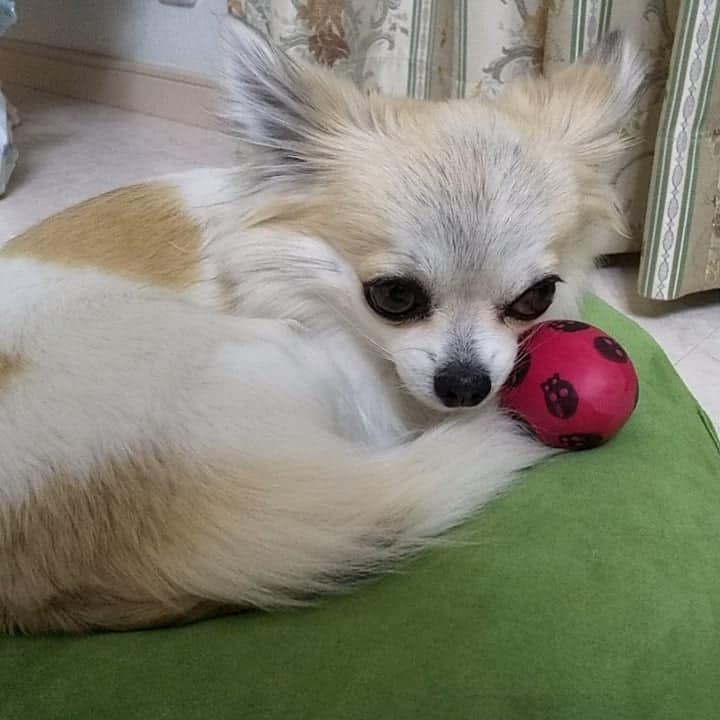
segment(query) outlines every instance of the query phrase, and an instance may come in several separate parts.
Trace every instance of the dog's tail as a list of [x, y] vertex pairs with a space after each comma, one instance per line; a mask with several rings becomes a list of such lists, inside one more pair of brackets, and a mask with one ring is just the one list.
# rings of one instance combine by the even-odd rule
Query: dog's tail
[[[218, 602], [268, 608], [296, 603], [318, 593], [336, 590], [349, 578], [364, 577], [425, 544], [440, 533], [459, 523], [508, 485], [515, 472], [548, 455], [550, 451], [519, 432], [510, 421], [493, 414], [480, 419], [449, 422], [383, 454], [360, 453], [356, 448], [334, 442], [334, 451], [322, 442], [322, 457], [309, 447], [304, 458], [293, 457], [292, 464], [254, 467], [246, 463], [240, 479], [235, 465], [231, 482], [219, 482], [225, 471], [207, 485], [205, 522], [194, 524], [194, 536], [188, 549], [195, 560], [173, 570], [174, 580], [189, 592]], [[254, 476], [263, 478], [262, 492], [252, 490]]]
[[517, 431], [510, 421], [491, 412], [474, 419], [448, 422], [403, 445], [381, 453], [363, 450], [332, 435], [316, 436], [316, 446], [289, 446], [278, 439], [278, 456], [269, 462], [265, 450], [254, 461], [247, 450], [199, 453], [199, 448], [161, 448], [105, 465], [70, 488], [51, 493], [43, 507], [23, 507], [0, 516], [0, 541], [7, 563], [0, 562], [0, 576], [11, 579], [0, 587], [0, 630], [32, 632], [55, 630], [124, 629], [185, 621], [237, 607], [273, 608], [302, 603], [320, 593], [337, 591], [351, 580], [374, 573], [418, 548], [461, 521], [508, 485], [515, 472], [551, 452]]

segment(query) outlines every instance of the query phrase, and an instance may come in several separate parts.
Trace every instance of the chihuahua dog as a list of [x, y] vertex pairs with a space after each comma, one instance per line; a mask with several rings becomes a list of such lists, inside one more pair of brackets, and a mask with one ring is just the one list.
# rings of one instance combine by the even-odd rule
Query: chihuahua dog
[[386, 566], [460, 522], [509, 484], [515, 473], [549, 454], [497, 410], [496, 394], [513, 367], [519, 334], [540, 317], [569, 315], [594, 254], [589, 226], [622, 222], [611, 185], [610, 166], [626, 145], [621, 132], [638, 95], [645, 69], [637, 54], [615, 33], [562, 72], [513, 82], [501, 97], [436, 103], [367, 96], [328, 71], [290, 60], [237, 20], [227, 31], [225, 95], [228, 121], [243, 152], [235, 169], [197, 171], [111, 192], [60, 213], [12, 240], [0, 252], [0, 627], [9, 633], [133, 628], [186, 621], [238, 607], [273, 608], [296, 604]]

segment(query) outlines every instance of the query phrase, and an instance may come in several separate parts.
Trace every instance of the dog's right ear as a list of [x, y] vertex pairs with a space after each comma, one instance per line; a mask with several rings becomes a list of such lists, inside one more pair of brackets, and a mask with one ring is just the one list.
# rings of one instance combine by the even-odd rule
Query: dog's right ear
[[244, 142], [263, 152], [264, 163], [278, 176], [311, 172], [332, 155], [332, 146], [350, 129], [368, 128], [372, 125], [368, 100], [352, 84], [337, 77], [330, 71], [293, 60], [275, 48], [257, 32], [241, 21], [226, 20], [223, 28], [224, 62], [222, 87], [224, 91], [224, 116], [230, 130]]
[[621, 133], [640, 99], [648, 67], [639, 50], [616, 30], [607, 35], [592, 49], [572, 64], [549, 77], [523, 77], [510, 84], [507, 91], [497, 99], [499, 107], [520, 120], [539, 137], [558, 142], [575, 153], [579, 159], [594, 167], [606, 165], [624, 151], [627, 142]]

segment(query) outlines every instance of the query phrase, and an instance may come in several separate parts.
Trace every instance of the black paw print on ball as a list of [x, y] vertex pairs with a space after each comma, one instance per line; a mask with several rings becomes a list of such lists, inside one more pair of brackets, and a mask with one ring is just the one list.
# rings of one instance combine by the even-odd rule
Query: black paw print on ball
[[604, 336], [599, 336], [592, 342], [595, 348], [600, 355], [607, 360], [618, 363], [624, 363], [628, 361], [628, 355], [620, 345], [610, 337]]
[[573, 433], [575, 434], [561, 435], [559, 439], [563, 448], [570, 450], [583, 450], [595, 448], [603, 444], [603, 436], [593, 433]]
[[549, 323], [550, 327], [555, 330], [562, 332], [577, 332], [588, 329], [590, 326], [586, 323], [578, 321], [566, 320], [559, 321], [553, 321]]
[[546, 405], [548, 410], [553, 416], [564, 419], [568, 418], [575, 414], [578, 406], [579, 399], [576, 391], [571, 383], [563, 379], [556, 373], [542, 384], [541, 388], [544, 394]]

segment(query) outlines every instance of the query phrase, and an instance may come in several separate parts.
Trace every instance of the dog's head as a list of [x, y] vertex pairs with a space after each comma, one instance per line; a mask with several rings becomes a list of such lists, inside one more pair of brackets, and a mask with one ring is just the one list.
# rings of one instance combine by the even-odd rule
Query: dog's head
[[[438, 409], [477, 405], [501, 386], [513, 366], [519, 333], [549, 310], [561, 280], [570, 280], [593, 259], [588, 225], [599, 222], [622, 224], [611, 185], [609, 164], [625, 148], [620, 131], [636, 101], [645, 70], [637, 55], [614, 33], [578, 62], [550, 77], [527, 78], [512, 84], [499, 99], [433, 103], [367, 96], [326, 70], [291, 61], [246, 26], [233, 22], [226, 84], [229, 122], [248, 150], [247, 165], [261, 202], [254, 224], [307, 236], [307, 247], [277, 261], [311, 267], [305, 283], [393, 362], [404, 385], [425, 405]], [[322, 242], [325, 265], [308, 262]]]

